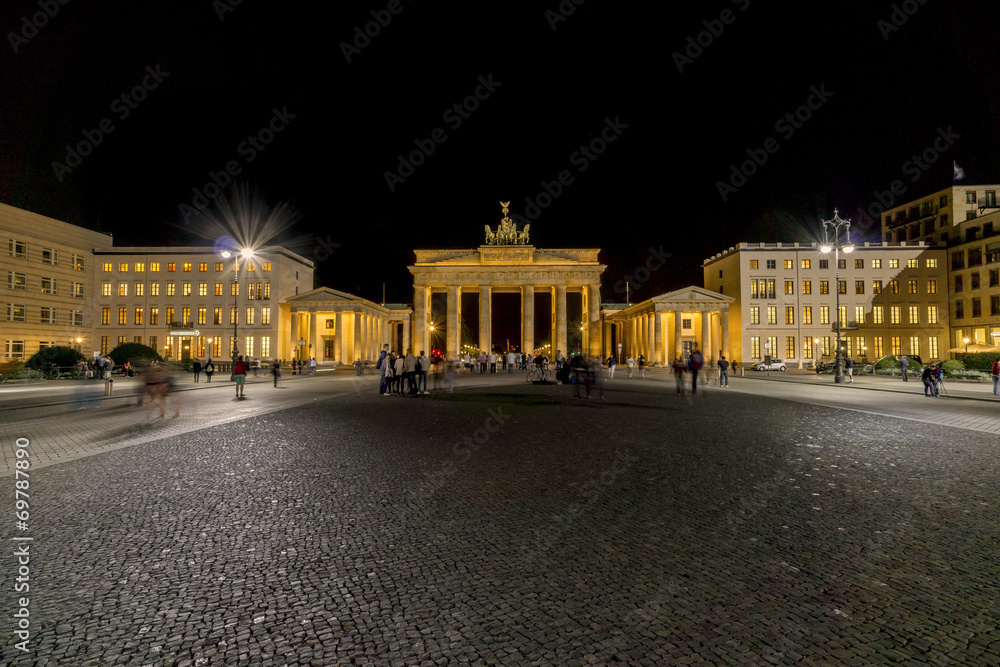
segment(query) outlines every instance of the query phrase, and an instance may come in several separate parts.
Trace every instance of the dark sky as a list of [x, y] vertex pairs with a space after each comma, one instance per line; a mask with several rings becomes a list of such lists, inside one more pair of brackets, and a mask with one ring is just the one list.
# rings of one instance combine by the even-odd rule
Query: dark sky
[[[651, 7], [596, 0], [531, 3], [530, 10], [504, 3], [400, 2], [394, 15], [386, 2], [303, 4], [244, 0], [239, 4], [70, 1], [35, 31], [23, 22], [40, 12], [38, 1], [13, 0], [0, 10], [4, 34], [0, 201], [115, 235], [116, 244], [204, 243], [205, 224], [181, 211], [231, 160], [241, 173], [235, 180], [262, 206], [288, 205], [298, 216], [276, 241], [312, 258], [321, 239], [318, 281], [380, 301], [384, 281], [391, 301], [412, 301], [412, 248], [475, 247], [500, 217], [499, 200], [512, 200], [512, 213], [532, 217], [532, 239], [537, 247], [600, 247], [606, 265], [603, 300], [623, 300], [613, 286], [646, 262], [651, 247], [673, 256], [635, 291], [642, 298], [701, 281], [701, 260], [741, 240], [806, 240], [835, 209], [854, 219], [897, 179], [905, 181], [908, 199], [951, 185], [953, 159], [966, 170], [968, 183], [1000, 182], [996, 145], [1000, 132], [999, 6], [996, 2], [905, 2], [912, 15], [890, 2], [795, 4], [746, 0]], [[446, 138], [405, 179], [388, 186], [385, 174], [436, 132]], [[768, 160], [724, 201], [718, 186], [751, 151]], [[906, 164], [950, 128], [950, 144], [926, 170]], [[391, 20], [346, 60], [343, 50], [374, 17]], [[528, 207], [564, 170], [571, 179], [540, 213]], [[591, 160], [577, 152], [607, 128], [611, 118], [616, 139]], [[282, 129], [260, 150], [245, 142], [273, 121]], [[465, 119], [448, 110], [478, 90], [482, 98]], [[784, 120], [811, 97], [814, 107], [797, 127]], [[703, 46], [678, 72], [677, 58], [699, 35]], [[65, 147], [97, 143], [74, 167]], [[120, 99], [145, 82], [140, 101]], [[560, 6], [575, 10], [551, 27]]]

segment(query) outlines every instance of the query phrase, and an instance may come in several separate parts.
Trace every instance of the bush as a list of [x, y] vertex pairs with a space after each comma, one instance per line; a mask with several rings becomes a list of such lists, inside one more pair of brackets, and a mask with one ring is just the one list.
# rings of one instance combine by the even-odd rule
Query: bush
[[29, 358], [26, 363], [26, 367], [36, 370], [43, 370], [48, 368], [51, 363], [61, 368], [68, 369], [73, 367], [79, 360], [84, 359], [83, 355], [72, 348], [67, 346], [55, 346], [43, 348]]
[[120, 367], [127, 361], [132, 363], [144, 361], [163, 361], [162, 357], [151, 347], [137, 343], [127, 343], [114, 348], [108, 355], [112, 360], [116, 366]]
[[956, 360], [952, 359], [943, 361], [941, 365], [943, 369], [946, 373], [955, 373], [961, 371], [965, 369], [965, 365], [962, 360]]
[[1000, 355], [994, 352], [980, 352], [976, 353], [970, 353], [961, 357], [965, 368], [988, 371], [991, 369], [992, 364]]
[[872, 365], [877, 369], [884, 369], [899, 368], [900, 366], [899, 360], [893, 356], [888, 356], [880, 359]]

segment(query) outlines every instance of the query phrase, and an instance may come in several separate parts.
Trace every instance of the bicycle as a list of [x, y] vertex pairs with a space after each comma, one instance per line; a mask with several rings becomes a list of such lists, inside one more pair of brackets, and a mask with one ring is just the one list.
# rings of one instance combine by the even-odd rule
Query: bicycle
[[539, 382], [546, 382], [550, 381], [548, 369], [537, 366], [533, 366], [528, 372], [526, 376], [526, 380], [528, 383]]

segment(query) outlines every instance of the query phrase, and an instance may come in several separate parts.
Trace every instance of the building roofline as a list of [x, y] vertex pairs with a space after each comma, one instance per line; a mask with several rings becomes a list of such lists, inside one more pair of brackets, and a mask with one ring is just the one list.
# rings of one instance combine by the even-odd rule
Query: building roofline
[[[702, 263], [703, 267], [730, 255], [743, 251], [785, 251], [818, 250], [821, 244], [813, 242], [741, 242], [706, 259]], [[898, 242], [867, 242], [854, 244], [855, 251], [874, 250], [883, 250], [891, 248], [924, 248], [928, 249], [937, 248], [944, 249], [943, 245], [932, 241], [920, 240], [922, 241]]]
[[[119, 247], [99, 248], [92, 249], [95, 255], [121, 255], [125, 254], [146, 255], [209, 255], [217, 257], [215, 246], [123, 246]], [[316, 267], [314, 262], [280, 246], [265, 246], [255, 250], [256, 253], [275, 255], [281, 255], [300, 263], [310, 268]]]

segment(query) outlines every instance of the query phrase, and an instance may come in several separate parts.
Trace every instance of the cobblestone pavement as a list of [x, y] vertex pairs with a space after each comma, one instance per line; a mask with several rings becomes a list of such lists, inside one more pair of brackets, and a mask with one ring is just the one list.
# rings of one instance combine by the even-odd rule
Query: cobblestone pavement
[[[16, 557], [4, 557], [2, 665], [763, 665], [1000, 665], [997, 437], [981, 431], [886, 416], [882, 393], [853, 391], [869, 412], [812, 404], [767, 396], [762, 389], [706, 390], [694, 402], [674, 395], [672, 383], [660, 381], [609, 383], [605, 399], [573, 400], [570, 387], [530, 385], [501, 377], [484, 386], [461, 385], [455, 393], [404, 399], [335, 389], [336, 379], [316, 381], [310, 389], [339, 395], [43, 467], [31, 476], [31, 529], [14, 530], [13, 492], [0, 493], [0, 516], [8, 517], [7, 537], [30, 536], [30, 653], [19, 652], [14, 629]], [[961, 401], [929, 401], [939, 411]]]

